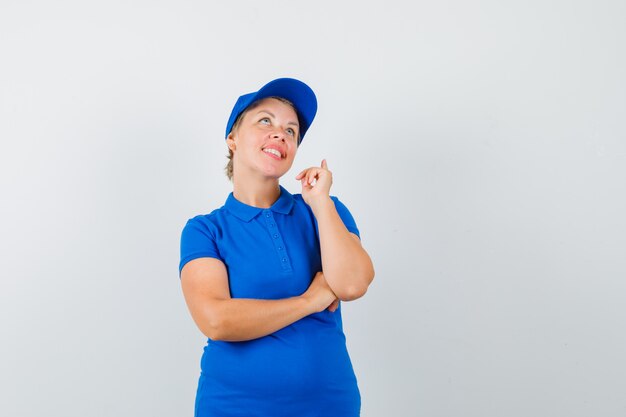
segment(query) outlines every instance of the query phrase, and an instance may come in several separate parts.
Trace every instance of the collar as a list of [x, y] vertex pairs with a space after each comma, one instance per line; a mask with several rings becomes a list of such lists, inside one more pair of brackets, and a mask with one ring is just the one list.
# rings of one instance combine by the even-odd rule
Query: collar
[[[242, 220], [248, 222], [255, 217], [262, 211], [267, 209], [248, 205], [241, 202], [235, 198], [232, 191], [227, 198], [224, 207], [231, 213]], [[292, 209], [294, 202], [293, 196], [286, 189], [279, 185], [280, 189], [280, 193], [279, 197], [273, 205], [268, 209], [280, 214], [288, 214]]]

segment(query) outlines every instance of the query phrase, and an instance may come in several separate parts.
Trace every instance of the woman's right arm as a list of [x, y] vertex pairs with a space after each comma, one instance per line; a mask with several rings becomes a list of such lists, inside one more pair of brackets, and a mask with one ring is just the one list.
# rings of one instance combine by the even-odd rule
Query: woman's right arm
[[192, 317], [202, 333], [212, 340], [233, 341], [243, 341], [255, 339], [275, 332], [311, 314], [330, 308], [334, 310], [337, 298], [326, 282], [322, 272], [318, 272], [306, 292], [299, 296], [276, 300], [231, 298], [228, 283], [228, 276], [224, 262], [215, 258], [205, 257], [195, 259], [186, 263], [181, 272], [181, 283], [184, 296]]

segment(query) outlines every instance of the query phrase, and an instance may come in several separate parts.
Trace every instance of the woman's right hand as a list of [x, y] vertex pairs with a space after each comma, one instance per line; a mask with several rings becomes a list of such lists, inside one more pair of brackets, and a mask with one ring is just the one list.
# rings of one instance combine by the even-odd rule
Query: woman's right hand
[[314, 278], [306, 292], [302, 296], [308, 300], [315, 312], [320, 312], [328, 308], [332, 313], [338, 308], [338, 299], [329, 286], [326, 281], [322, 271], [316, 273]]

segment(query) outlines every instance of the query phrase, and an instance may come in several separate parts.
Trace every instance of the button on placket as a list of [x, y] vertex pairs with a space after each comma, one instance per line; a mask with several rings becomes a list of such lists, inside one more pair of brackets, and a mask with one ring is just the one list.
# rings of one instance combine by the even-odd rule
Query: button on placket
[[273, 241], [281, 266], [284, 271], [288, 271], [292, 270], [289, 258], [285, 250], [285, 246], [279, 231], [275, 222], [273, 218], [273, 213], [269, 210], [265, 210], [264, 212], [267, 226]]

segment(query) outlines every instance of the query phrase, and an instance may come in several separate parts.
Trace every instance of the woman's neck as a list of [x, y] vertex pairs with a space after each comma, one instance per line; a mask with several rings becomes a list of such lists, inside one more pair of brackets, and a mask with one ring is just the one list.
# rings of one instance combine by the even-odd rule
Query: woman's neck
[[233, 196], [239, 201], [250, 206], [262, 208], [269, 208], [277, 201], [280, 195], [279, 179], [265, 179], [245, 177], [241, 178], [234, 174], [233, 179]]

